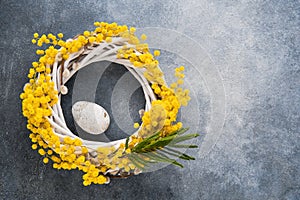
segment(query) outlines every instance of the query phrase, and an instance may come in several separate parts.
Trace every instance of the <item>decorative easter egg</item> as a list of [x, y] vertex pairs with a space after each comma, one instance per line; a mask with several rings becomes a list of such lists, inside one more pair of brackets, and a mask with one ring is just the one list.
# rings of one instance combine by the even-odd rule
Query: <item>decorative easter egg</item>
[[110, 122], [110, 118], [106, 110], [101, 106], [97, 104], [92, 102], [82, 101], [77, 101], [72, 107], [72, 114], [75, 122], [85, 131], [91, 134], [97, 135], [102, 133], [106, 131], [109, 126]]

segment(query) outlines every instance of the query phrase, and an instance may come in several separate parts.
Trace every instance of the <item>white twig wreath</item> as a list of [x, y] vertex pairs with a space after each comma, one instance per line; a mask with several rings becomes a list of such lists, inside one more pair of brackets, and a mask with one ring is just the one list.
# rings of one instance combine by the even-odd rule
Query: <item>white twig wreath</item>
[[[109, 183], [111, 177], [126, 177], [140, 173], [144, 169], [154, 163], [165, 162], [183, 166], [174, 159], [179, 158], [191, 161], [195, 158], [182, 153], [178, 148], [195, 148], [195, 145], [183, 144], [181, 142], [197, 137], [199, 134], [191, 134], [183, 135], [188, 129], [182, 128], [182, 123], [176, 121], [176, 116], [181, 105], [186, 105], [190, 98], [188, 90], [184, 90], [180, 87], [183, 83], [183, 66], [176, 69], [175, 74], [177, 80], [168, 88], [158, 62], [154, 56], [159, 56], [160, 52], [156, 50], [153, 56], [146, 43], [142, 43], [135, 35], [135, 28], [117, 25], [116, 23], [95, 22], [95, 30], [86, 32], [64, 42], [62, 33], [55, 35], [51, 34], [39, 36], [36, 32], [31, 42], [41, 47], [45, 45], [45, 50], [40, 49], [35, 52], [40, 56], [39, 61], [33, 62], [28, 75], [30, 80], [24, 87], [24, 91], [21, 95], [23, 115], [28, 119], [27, 128], [32, 132], [29, 136], [33, 143], [32, 148], [37, 149], [39, 154], [44, 156], [43, 160], [45, 164], [52, 160], [54, 169], [78, 169], [84, 172], [83, 183], [86, 187], [92, 183], [99, 184]], [[68, 90], [65, 84], [77, 71], [90, 64], [98, 61], [109, 61], [123, 65], [135, 77], [142, 87], [146, 102], [141, 125], [135, 123], [136, 132], [127, 138], [110, 142], [103, 142], [84, 140], [73, 133], [66, 124], [61, 105], [61, 95], [67, 94]], [[143, 34], [140, 39], [144, 41], [147, 37]]]

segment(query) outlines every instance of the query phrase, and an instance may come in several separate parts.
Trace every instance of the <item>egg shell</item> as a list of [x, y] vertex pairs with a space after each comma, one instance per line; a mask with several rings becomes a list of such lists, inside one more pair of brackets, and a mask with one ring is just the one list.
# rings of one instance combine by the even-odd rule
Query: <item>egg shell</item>
[[97, 104], [92, 102], [82, 101], [77, 101], [72, 107], [72, 113], [74, 120], [78, 126], [79, 126], [85, 131], [91, 134], [97, 135], [105, 132], [109, 126], [110, 122], [110, 118], [106, 110], [101, 106]]

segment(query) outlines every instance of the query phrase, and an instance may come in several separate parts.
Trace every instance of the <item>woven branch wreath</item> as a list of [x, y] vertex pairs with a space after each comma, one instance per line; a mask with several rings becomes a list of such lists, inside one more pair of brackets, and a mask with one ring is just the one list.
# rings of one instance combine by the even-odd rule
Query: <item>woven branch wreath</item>
[[[146, 39], [146, 35], [142, 34], [140, 40], [135, 34], [135, 28], [129, 28], [125, 25], [121, 26], [116, 23], [95, 22], [95, 31], [87, 31], [71, 39], [64, 41], [62, 32], [56, 35], [51, 34], [39, 36], [36, 32], [31, 42], [40, 47], [44, 46], [45, 51], [40, 49], [35, 52], [40, 56], [39, 61], [33, 62], [28, 74], [29, 82], [24, 87], [24, 91], [21, 95], [23, 115], [28, 119], [27, 127], [31, 132], [29, 136], [33, 143], [31, 147], [44, 157], [42, 162], [47, 163], [52, 160], [54, 169], [78, 169], [84, 172], [83, 179], [83, 185], [110, 183], [110, 178], [125, 177], [141, 173], [145, 169], [153, 164], [162, 162], [175, 164], [180, 167], [184, 167], [174, 159], [178, 158], [192, 161], [194, 158], [182, 153], [178, 148], [196, 148], [196, 145], [182, 144], [181, 142], [197, 137], [199, 134], [184, 134], [188, 129], [182, 127], [182, 123], [176, 121], [178, 111], [182, 105], [186, 106], [190, 99], [188, 90], [184, 90], [180, 87], [183, 83], [184, 73], [184, 66], [175, 69], [177, 80], [168, 87], [165, 81], [164, 76], [155, 57], [161, 54], [157, 49], [152, 56], [147, 44], [139, 42]], [[64, 117], [61, 106], [61, 95], [67, 94], [68, 90], [65, 84], [77, 71], [90, 64], [98, 61], [109, 61], [123, 65], [138, 80], [142, 87], [146, 101], [145, 109], [142, 115], [142, 124], [135, 123], [136, 132], [129, 137], [121, 140], [109, 142], [101, 142], [85, 140], [72, 133], [67, 126]]]

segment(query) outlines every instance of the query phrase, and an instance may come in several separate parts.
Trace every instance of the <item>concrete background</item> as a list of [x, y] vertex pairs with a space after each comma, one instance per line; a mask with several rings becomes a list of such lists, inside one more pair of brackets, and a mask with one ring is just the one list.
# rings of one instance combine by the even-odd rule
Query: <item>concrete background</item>
[[[0, 199], [288, 199], [293, 200], [300, 199], [300, 68], [299, 64], [300, 24], [300, 1], [284, 0], [267, 1], [261, 0], [223, 1], [219, 0], [165, 1], [131, 1], [127, 0], [117, 1], [44, 1], [20, 0], [16, 1], [0, 0], [0, 11], [1, 88], [0, 95], [1, 100], [0, 167]], [[66, 37], [71, 37], [87, 29], [91, 29], [94, 21], [116, 22], [142, 28], [149, 27], [160, 27], [177, 31], [186, 35], [201, 45], [218, 70], [226, 96], [224, 124], [220, 135], [205, 157], [195, 150], [188, 152], [196, 157], [196, 161], [184, 163], [186, 168], [178, 169], [172, 165], [152, 173], [148, 173], [122, 180], [112, 180], [111, 185], [83, 187], [81, 183], [81, 171], [56, 171], [49, 165], [44, 165], [36, 152], [32, 151], [25, 120], [21, 113], [21, 102], [18, 96], [27, 80], [26, 75], [31, 62], [37, 58], [34, 54], [35, 48], [30, 42], [33, 33], [64, 32]], [[206, 122], [206, 117], [210, 115], [209, 111], [204, 108], [199, 130], [204, 133], [208, 124], [221, 122]], [[211, 107], [209, 97], [204, 87], [199, 89], [201, 94], [199, 99], [208, 98], [207, 107]], [[172, 55], [165, 57], [165, 62], [172, 62]], [[201, 145], [205, 136], [194, 142]]]

